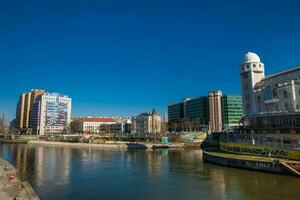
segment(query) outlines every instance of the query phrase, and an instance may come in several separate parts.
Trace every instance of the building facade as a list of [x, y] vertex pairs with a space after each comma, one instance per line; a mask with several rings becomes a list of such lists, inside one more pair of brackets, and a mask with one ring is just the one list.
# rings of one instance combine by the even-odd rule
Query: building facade
[[205, 95], [204, 97], [201, 97], [190, 99], [189, 100], [185, 102], [185, 108], [184, 117], [190, 119], [197, 119], [202, 124], [207, 124], [208, 122], [208, 99]]
[[184, 105], [181, 101], [180, 103], [170, 104], [168, 107], [168, 120], [172, 122], [175, 121], [177, 121], [183, 118], [184, 117], [184, 113], [183, 108]]
[[[292, 68], [271, 75], [265, 76], [264, 70], [265, 70], [264, 66], [260, 61], [259, 56], [254, 53], [247, 53], [244, 58], [240, 67], [241, 88], [243, 96], [243, 106], [246, 114], [242, 120], [243, 125], [240, 131], [241, 133], [254, 134], [258, 138], [263, 138], [263, 141], [258, 142], [268, 142], [276, 145], [277, 146], [283, 146], [287, 148], [299, 148], [300, 144], [300, 74], [300, 66]], [[251, 81], [251, 87], [247, 87]]]
[[222, 92], [218, 90], [216, 91], [210, 91], [208, 92], [209, 110], [209, 128], [211, 131], [212, 132], [221, 132], [223, 129], [222, 110]]
[[208, 100], [207, 96], [201, 96], [203, 97], [191, 98], [187, 98], [183, 100], [183, 102], [168, 105], [168, 115], [169, 131], [182, 131], [199, 130], [204, 126], [208, 124]]
[[37, 97], [34, 104], [32, 113], [33, 121], [33, 133], [40, 135], [55, 134], [64, 134], [68, 133], [69, 126], [71, 121], [71, 115], [72, 99], [67, 96], [56, 93], [46, 93]]
[[253, 53], [247, 53], [241, 65], [241, 80], [244, 110], [247, 115], [260, 114], [277, 113], [281, 113], [296, 112], [300, 111], [300, 67], [293, 68], [277, 73], [265, 77], [264, 68], [264, 64], [260, 62], [259, 56]]
[[126, 119], [108, 118], [80, 118], [82, 119], [78, 119], [78, 120], [80, 124], [80, 132], [87, 133], [106, 134], [113, 134], [126, 133], [130, 133], [130, 126], [131, 122], [130, 119]]
[[[109, 125], [114, 125], [117, 123], [115, 119], [111, 118], [82, 118], [84, 119], [79, 119], [80, 122], [81, 132], [86, 133], [102, 133], [106, 132], [110, 133]], [[107, 127], [107, 132], [106, 130]]]
[[237, 95], [224, 95], [222, 98], [222, 106], [223, 124], [223, 128], [225, 129], [229, 129], [232, 127], [234, 127], [239, 126], [240, 122], [241, 119], [243, 115], [243, 111], [242, 100], [241, 96]]
[[139, 115], [133, 118], [132, 124], [133, 126], [133, 132], [137, 134], [160, 134], [161, 132], [161, 118], [158, 114], [154, 108], [152, 112], [141, 113], [140, 115]]
[[33, 126], [33, 116], [34, 118], [33, 110], [33, 106], [37, 98], [42, 95], [45, 94], [45, 91], [40, 89], [33, 89], [31, 92], [30, 104], [31, 106], [30, 105], [29, 118], [29, 124], [31, 129]]
[[213, 132], [219, 132], [225, 129], [230, 128], [239, 124], [239, 122], [243, 115], [242, 103], [241, 96], [235, 95], [226, 95], [222, 96], [222, 92], [218, 90], [208, 92], [208, 96], [204, 96], [195, 98], [188, 98], [179, 103], [173, 104], [168, 105], [169, 131], [197, 131], [209, 128]]
[[26, 93], [24, 93], [20, 95], [19, 100], [17, 104], [16, 117], [16, 122], [15, 124], [16, 128], [21, 129], [29, 128], [29, 114], [30, 106], [29, 108], [30, 100], [30, 92]]
[[27, 132], [29, 128], [32, 128], [32, 111], [34, 102], [37, 97], [45, 93], [43, 92], [45, 91], [38, 89], [34, 89], [29, 92], [24, 93], [20, 95], [17, 105], [16, 114], [15, 128], [19, 129], [22, 132]]

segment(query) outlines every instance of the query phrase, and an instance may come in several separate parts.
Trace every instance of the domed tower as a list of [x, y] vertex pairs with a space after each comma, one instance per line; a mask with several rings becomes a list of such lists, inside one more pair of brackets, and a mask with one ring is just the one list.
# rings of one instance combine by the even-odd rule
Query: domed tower
[[255, 84], [261, 81], [265, 76], [264, 65], [260, 60], [259, 56], [256, 54], [251, 52], [247, 52], [249, 53], [246, 53], [241, 63], [240, 68], [240, 69], [241, 91], [242, 95], [243, 106], [244, 114], [248, 115], [251, 114], [255, 114], [256, 112], [255, 104], [254, 91]]

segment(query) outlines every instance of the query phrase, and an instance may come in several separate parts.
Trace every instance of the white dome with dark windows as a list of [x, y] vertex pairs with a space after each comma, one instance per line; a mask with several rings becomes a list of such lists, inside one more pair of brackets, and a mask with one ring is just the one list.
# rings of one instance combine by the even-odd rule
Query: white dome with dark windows
[[242, 64], [249, 63], [259, 62], [258, 63], [260, 62], [260, 58], [257, 54], [252, 52], [247, 52], [249, 53], [246, 53], [242, 61]]

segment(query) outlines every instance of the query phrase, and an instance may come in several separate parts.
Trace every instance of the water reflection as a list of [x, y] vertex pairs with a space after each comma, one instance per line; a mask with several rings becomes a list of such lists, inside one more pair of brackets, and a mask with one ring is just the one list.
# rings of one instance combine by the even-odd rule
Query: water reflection
[[142, 199], [263, 199], [297, 199], [300, 195], [300, 179], [294, 177], [229, 168], [208, 164], [202, 162], [202, 154], [200, 150], [132, 150], [126, 151], [112, 150], [79, 149], [56, 147], [49, 147], [26, 145], [2, 144], [0, 148], [0, 154], [7, 160], [11, 162], [18, 168], [21, 178], [29, 181], [42, 199]]

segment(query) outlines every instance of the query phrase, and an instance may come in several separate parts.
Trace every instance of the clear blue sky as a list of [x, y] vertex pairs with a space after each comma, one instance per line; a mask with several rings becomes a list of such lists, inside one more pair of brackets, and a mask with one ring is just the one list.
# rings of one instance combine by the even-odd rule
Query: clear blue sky
[[244, 54], [248, 51], [257, 52], [265, 64], [267, 74], [282, 70], [300, 64], [300, 4], [296, 1], [260, 1], [201, 1], [125, 0], [90, 1], [64, 0], [36, 0], [28, 1], [0, 0], [0, 7], [0, 91], [0, 113], [4, 113], [11, 118], [15, 115], [15, 107], [19, 94], [34, 88], [42, 88], [48, 91], [64, 93], [73, 98], [73, 116], [93, 115], [98, 116], [126, 116], [149, 110], [156, 107], [161, 114], [165, 111], [168, 103], [180, 101], [184, 97], [194, 97], [204, 95], [211, 89], [220, 89], [227, 93], [240, 94], [238, 66]]

